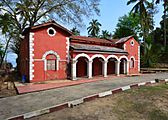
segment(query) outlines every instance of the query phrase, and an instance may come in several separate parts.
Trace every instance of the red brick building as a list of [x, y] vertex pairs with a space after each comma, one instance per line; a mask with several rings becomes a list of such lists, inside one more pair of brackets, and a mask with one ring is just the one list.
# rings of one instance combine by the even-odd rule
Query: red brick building
[[29, 82], [33, 82], [49, 80], [61, 79], [65, 79], [69, 78], [75, 80], [81, 77], [86, 77], [91, 78], [95, 76], [101, 75], [105, 77], [111, 74], [114, 74], [118, 76], [121, 74], [138, 74], [140, 69], [140, 46], [138, 42], [131, 36], [120, 39], [111, 40], [95, 38], [80, 36], [75, 36], [68, 30], [62, 26], [53, 21], [49, 21], [49, 22], [31, 27], [26, 29], [23, 34], [25, 39], [21, 42], [20, 55], [20, 72], [22, 75], [26, 75], [26, 77]]

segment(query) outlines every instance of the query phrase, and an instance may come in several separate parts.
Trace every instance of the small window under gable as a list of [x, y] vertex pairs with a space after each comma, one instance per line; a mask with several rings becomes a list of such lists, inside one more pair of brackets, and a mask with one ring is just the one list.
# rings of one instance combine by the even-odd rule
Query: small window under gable
[[53, 28], [51, 27], [47, 29], [47, 31], [48, 35], [52, 37], [53, 36], [55, 36], [56, 32], [57, 31]]
[[134, 40], [131, 40], [130, 44], [132, 45], [130, 46], [134, 46]]

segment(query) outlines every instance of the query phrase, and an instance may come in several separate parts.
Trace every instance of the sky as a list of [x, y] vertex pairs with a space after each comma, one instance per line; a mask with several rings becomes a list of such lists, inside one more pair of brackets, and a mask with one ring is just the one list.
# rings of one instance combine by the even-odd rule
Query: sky
[[[102, 30], [107, 30], [112, 33], [115, 31], [116, 25], [118, 22], [119, 17], [121, 17], [128, 13], [132, 8], [135, 5], [133, 4], [127, 6], [127, 1], [129, 0], [101, 0], [99, 8], [100, 8], [100, 16], [95, 15], [88, 18], [83, 21], [85, 27], [83, 27], [79, 29], [82, 36], [87, 36], [87, 27], [89, 26], [89, 22], [93, 19], [96, 19], [102, 24], [101, 29]], [[159, 5], [158, 8], [159, 12], [154, 16], [155, 23], [155, 27], [160, 27], [160, 26], [159, 22], [161, 21], [161, 17], [163, 12], [163, 8], [162, 5]], [[17, 56], [15, 54], [9, 53], [7, 57], [7, 61], [12, 63], [15, 67], [16, 65], [16, 60]], [[63, 25], [63, 26], [69, 29], [71, 29], [73, 26], [66, 24]]]

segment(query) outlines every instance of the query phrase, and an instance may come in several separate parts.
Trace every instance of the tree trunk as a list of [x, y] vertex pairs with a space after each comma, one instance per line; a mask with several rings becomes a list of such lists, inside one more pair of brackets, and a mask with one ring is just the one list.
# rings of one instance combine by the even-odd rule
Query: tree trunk
[[9, 45], [11, 38], [10, 36], [7, 40], [7, 41], [4, 52], [2, 55], [2, 58], [0, 62], [0, 69], [2, 67], [6, 53], [9, 46]]

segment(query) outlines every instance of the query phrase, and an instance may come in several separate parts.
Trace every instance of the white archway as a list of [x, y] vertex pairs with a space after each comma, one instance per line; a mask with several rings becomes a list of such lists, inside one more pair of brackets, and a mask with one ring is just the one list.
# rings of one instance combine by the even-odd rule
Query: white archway
[[118, 62], [119, 60], [119, 58], [115, 55], [110, 55], [106, 58], [107, 62], [110, 58], [115, 58]]
[[123, 56], [125, 55], [119, 57], [119, 61], [122, 61], [120, 60], [124, 58], [128, 61], [129, 61], [127, 56]]
[[[136, 57], [132, 56], [130, 58], [130, 68], [134, 68], [135, 64], [135, 58]], [[133, 62], [132, 60], [133, 58]]]
[[72, 60], [75, 61], [79, 58], [81, 57], [85, 57], [89, 60], [87, 61], [90, 61], [90, 57], [86, 54], [84, 53], [80, 53], [82, 54], [79, 54]]
[[99, 54], [96, 54], [92, 56], [91, 59], [92, 60], [95, 58], [102, 58], [105, 62], [106, 60], [106, 59], [103, 55]]
[[51, 50], [50, 51], [46, 51], [43, 55], [42, 60], [45, 60], [47, 55], [51, 54], [55, 55], [57, 59], [60, 59], [60, 57], [55, 51]]
[[[120, 70], [118, 71], [122, 71], [121, 68], [122, 68], [121, 65], [123, 65], [123, 73], [125, 74], [129, 74], [129, 60], [127, 56], [123, 55], [122, 57], [121, 55], [119, 59], [120, 63]], [[126, 59], [126, 61], [122, 61], [122, 59]]]

